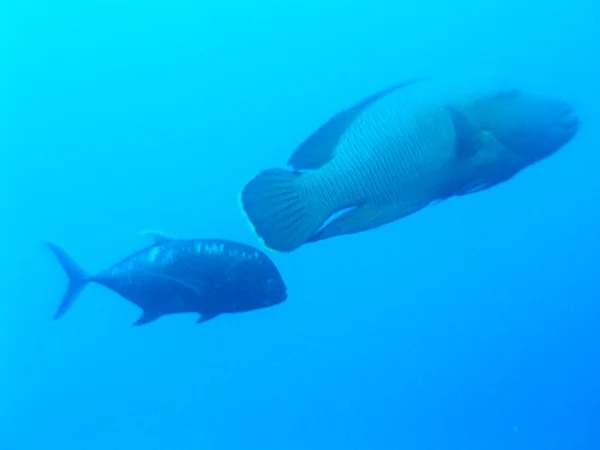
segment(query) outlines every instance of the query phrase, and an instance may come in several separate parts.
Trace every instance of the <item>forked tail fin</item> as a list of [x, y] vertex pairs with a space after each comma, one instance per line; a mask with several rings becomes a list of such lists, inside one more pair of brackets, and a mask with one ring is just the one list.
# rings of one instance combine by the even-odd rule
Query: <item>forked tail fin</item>
[[89, 277], [66, 252], [59, 247], [51, 243], [47, 242], [48, 247], [51, 249], [69, 278], [69, 283], [67, 289], [64, 294], [59, 307], [55, 314], [54, 319], [55, 320], [61, 317], [72, 306], [82, 289], [86, 286], [89, 281]]

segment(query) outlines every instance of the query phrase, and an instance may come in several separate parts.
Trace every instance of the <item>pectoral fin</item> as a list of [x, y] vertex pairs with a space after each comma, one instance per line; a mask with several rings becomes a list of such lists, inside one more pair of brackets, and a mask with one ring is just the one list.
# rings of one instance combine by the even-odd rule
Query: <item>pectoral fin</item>
[[357, 233], [378, 227], [394, 221], [413, 213], [426, 205], [411, 206], [398, 204], [380, 205], [374, 205], [368, 204], [356, 207], [342, 214], [318, 231], [310, 240], [310, 243], [340, 235]]
[[519, 171], [520, 163], [517, 156], [511, 152], [496, 139], [492, 133], [488, 132], [483, 132], [481, 137], [482, 147], [479, 151], [481, 160], [484, 168], [476, 172], [476, 177], [460, 188], [454, 195], [465, 195], [485, 190], [510, 179]]
[[466, 115], [454, 108], [450, 107], [448, 109], [454, 126], [455, 136], [455, 148], [456, 154], [459, 159], [465, 159], [474, 156], [483, 145], [482, 133], [475, 126]]
[[[500, 165], [492, 170], [482, 174], [477, 178], [473, 180], [468, 184], [462, 187], [455, 195], [460, 196], [478, 192], [485, 190], [509, 180], [511, 178], [518, 173], [518, 166], [511, 167], [508, 165], [502, 166]], [[517, 169], [513, 168], [517, 167]]]
[[204, 291], [204, 286], [200, 283], [192, 281], [185, 281], [175, 277], [166, 274], [160, 273], [151, 273], [152, 276], [174, 283], [174, 284], [189, 290], [192, 291], [195, 295], [199, 296], [203, 295]]

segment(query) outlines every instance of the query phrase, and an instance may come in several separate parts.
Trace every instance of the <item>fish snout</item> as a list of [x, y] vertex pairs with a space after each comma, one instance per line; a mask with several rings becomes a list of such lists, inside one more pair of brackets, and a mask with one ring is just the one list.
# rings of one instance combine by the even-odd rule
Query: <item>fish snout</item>
[[271, 305], [275, 305], [281, 303], [287, 299], [287, 289], [284, 283], [281, 279], [274, 278], [266, 279], [264, 297], [264, 304], [268, 306]]
[[580, 119], [578, 115], [575, 111], [570, 105], [565, 103], [564, 109], [561, 114], [559, 121], [559, 127], [565, 132], [568, 137], [568, 141], [576, 135], [579, 130], [580, 124]]
[[551, 133], [553, 136], [554, 145], [557, 149], [563, 146], [573, 139], [578, 132], [580, 127], [580, 120], [579, 116], [573, 107], [568, 102], [556, 100], [553, 105], [549, 105], [549, 111], [555, 110], [554, 116], [552, 119], [553, 125]]

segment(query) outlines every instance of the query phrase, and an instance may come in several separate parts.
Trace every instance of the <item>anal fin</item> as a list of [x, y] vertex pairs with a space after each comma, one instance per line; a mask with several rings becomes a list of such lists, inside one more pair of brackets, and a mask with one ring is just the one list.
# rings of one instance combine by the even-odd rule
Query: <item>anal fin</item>
[[410, 206], [394, 203], [395, 204], [381, 205], [366, 204], [358, 206], [342, 214], [318, 231], [309, 241], [314, 242], [336, 236], [347, 234], [353, 234], [375, 228], [394, 221], [415, 212], [426, 205]]
[[161, 317], [161, 314], [153, 311], [147, 310], [145, 310], [135, 323], [133, 323], [134, 326], [138, 326], [147, 324], [156, 320]]
[[214, 314], [201, 314], [200, 318], [198, 319], [196, 323], [199, 324], [205, 322], [214, 318], [218, 316], [220, 314], [216, 313], [212, 313]]

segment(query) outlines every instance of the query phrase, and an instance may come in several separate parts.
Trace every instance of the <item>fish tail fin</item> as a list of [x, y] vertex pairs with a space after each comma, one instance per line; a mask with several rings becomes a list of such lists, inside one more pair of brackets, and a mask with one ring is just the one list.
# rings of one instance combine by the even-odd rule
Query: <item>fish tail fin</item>
[[69, 279], [69, 284], [63, 296], [59, 307], [54, 316], [54, 320], [60, 318], [73, 304], [83, 288], [87, 285], [90, 280], [88, 276], [68, 254], [62, 249], [54, 244], [47, 242], [48, 247], [52, 250]]
[[304, 174], [280, 169], [271, 169], [262, 172], [248, 183], [243, 189], [241, 197], [242, 207], [253, 226], [255, 232], [263, 241], [266, 246], [276, 251], [289, 252], [304, 244], [312, 237], [327, 218], [329, 214], [323, 214], [315, 213], [304, 197], [298, 183]]

